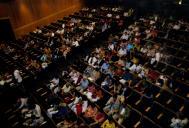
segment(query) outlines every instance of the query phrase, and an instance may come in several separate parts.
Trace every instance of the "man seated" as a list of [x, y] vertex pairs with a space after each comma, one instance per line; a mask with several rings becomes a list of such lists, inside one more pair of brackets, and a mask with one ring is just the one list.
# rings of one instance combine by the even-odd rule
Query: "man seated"
[[132, 72], [135, 73], [139, 73], [142, 69], [142, 65], [140, 64], [134, 64], [128, 69]]
[[76, 39], [74, 39], [72, 43], [72, 46], [76, 47], [80, 46], [78, 40]]
[[52, 118], [52, 116], [58, 112], [57, 106], [53, 105], [50, 105], [50, 108], [47, 109], [47, 113], [48, 117]]
[[21, 113], [25, 114], [24, 118], [27, 120], [23, 123], [23, 125], [31, 127], [35, 127], [42, 123], [44, 120], [44, 118], [41, 113], [41, 109], [39, 105], [37, 104], [30, 104], [28, 108], [29, 109], [23, 109]]
[[101, 90], [100, 89], [96, 89], [94, 85], [92, 84], [91, 84], [84, 93], [84, 95], [86, 95], [89, 100], [93, 102], [97, 102], [98, 100], [102, 98], [103, 95]]
[[107, 76], [106, 77], [102, 83], [101, 82], [101, 87], [108, 91], [110, 91], [113, 87], [112, 79], [111, 79], [109, 75]]
[[97, 66], [98, 59], [94, 56], [96, 55], [91, 55], [93, 56], [89, 57], [88, 62], [88, 64], [94, 67], [95, 69]]
[[55, 88], [55, 87], [59, 85], [59, 80], [58, 76], [55, 76], [50, 82], [49, 87], [51, 90]]
[[171, 120], [171, 122], [170, 127], [173, 128], [185, 128], [186, 127], [187, 128], [188, 120], [187, 118], [182, 119], [173, 117]]
[[81, 81], [80, 84], [80, 86], [76, 87], [77, 90], [81, 92], [82, 92], [88, 87], [89, 83], [88, 79], [84, 77]]
[[126, 30], [121, 37], [122, 40], [128, 40], [129, 38], [129, 36]]
[[72, 99], [74, 100], [72, 102], [67, 105], [71, 108], [73, 107], [71, 106], [73, 106], [78, 103], [78, 102], [82, 100], [82, 97], [79, 96], [74, 93], [74, 95]]
[[74, 82], [72, 83], [76, 84], [78, 80], [80, 75], [78, 71], [77, 73], [75, 70], [72, 70], [69, 74], [71, 82]]
[[83, 113], [87, 110], [88, 105], [88, 101], [85, 101], [79, 100], [79, 102], [71, 107], [72, 110], [78, 115], [82, 114]]
[[118, 51], [118, 56], [122, 57], [123, 56], [127, 55], [127, 51], [126, 47], [122, 46]]
[[118, 112], [121, 104], [120, 98], [115, 96], [111, 97], [110, 98], [107, 102], [105, 107], [103, 109], [108, 115], [112, 115]]
[[109, 66], [110, 66], [108, 62], [104, 62], [101, 67], [100, 71], [106, 74], [106, 73], [108, 70]]
[[127, 81], [130, 87], [131, 84], [133, 79], [133, 75], [130, 73], [128, 69], [126, 69], [125, 73], [123, 74], [125, 75], [123, 75], [121, 80], [120, 81], [119, 79], [120, 83], [125, 84]]
[[60, 89], [62, 90], [61, 94], [63, 95], [69, 93], [72, 88], [72, 86], [68, 83], [67, 83]]
[[89, 105], [87, 109], [84, 114], [84, 117], [90, 118], [94, 118], [96, 115], [98, 111], [98, 109], [97, 108], [90, 105]]
[[57, 127], [58, 128], [73, 128], [75, 122], [70, 121], [70, 120], [65, 119], [56, 125]]

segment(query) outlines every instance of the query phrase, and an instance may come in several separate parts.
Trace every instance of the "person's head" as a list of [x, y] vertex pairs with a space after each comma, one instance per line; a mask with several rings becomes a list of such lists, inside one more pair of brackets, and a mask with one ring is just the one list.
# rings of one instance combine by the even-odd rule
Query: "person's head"
[[32, 110], [35, 109], [35, 104], [34, 104], [30, 102], [28, 104], [28, 109]]
[[114, 123], [114, 121], [112, 117], [108, 117], [109, 123]]
[[113, 96], [113, 99], [115, 99], [117, 98], [116, 94], [113, 94], [112, 98]]
[[66, 87], [69, 87], [69, 84], [66, 84]]
[[19, 70], [16, 69], [14, 72], [14, 74], [19, 74]]
[[60, 78], [59, 77], [57, 74], [53, 77], [56, 79]]

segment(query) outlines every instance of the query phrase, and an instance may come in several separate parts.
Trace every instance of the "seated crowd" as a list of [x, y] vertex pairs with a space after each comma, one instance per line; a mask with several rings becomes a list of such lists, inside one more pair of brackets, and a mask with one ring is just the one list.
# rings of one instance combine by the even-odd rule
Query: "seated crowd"
[[[68, 57], [81, 46], [86, 44], [91, 37], [94, 38], [109, 29], [114, 25], [121, 27], [125, 19], [131, 15], [132, 9], [128, 12], [121, 8], [113, 8], [101, 7], [99, 8], [84, 8], [79, 12], [64, 18], [47, 26], [38, 27], [32, 32], [15, 41], [1, 42], [0, 49], [0, 57], [2, 58], [3, 62], [1, 67], [6, 67], [6, 69], [1, 70], [0, 83], [4, 88], [6, 84], [7, 86], [12, 85], [12, 82], [20, 86], [25, 79], [27, 74], [30, 77], [35, 76], [39, 73], [44, 70], [52, 63], [56, 62], [62, 58], [66, 61], [69, 61]], [[21, 115], [25, 114], [24, 118], [29, 115], [26, 121], [21, 124], [30, 127], [35, 127], [43, 122], [43, 116], [36, 116], [34, 111], [36, 107], [40, 110], [39, 105], [27, 103], [24, 101], [26, 103], [21, 103], [21, 107], [18, 107]], [[65, 114], [68, 107], [70, 111], [76, 112], [75, 104], [65, 108], [66, 105], [60, 101], [58, 103], [50, 105], [47, 109], [47, 115], [51, 118], [55, 115], [62, 118], [61, 113]], [[62, 125], [66, 124], [70, 127], [75, 126], [79, 127], [83, 125], [84, 128], [86, 124], [82, 124], [83, 121], [77, 119], [71, 121], [70, 117], [64, 115], [65, 119], [64, 122], [57, 123], [57, 126], [62, 127]], [[94, 108], [93, 116], [90, 115], [90, 111], [82, 110], [86, 116], [93, 117], [101, 123], [104, 119], [104, 114], [96, 109], [92, 104], [91, 106], [91, 113]], [[57, 77], [56, 77], [46, 86], [52, 91], [53, 95], [57, 95], [59, 92], [59, 88], [57, 88], [59, 81]], [[66, 84], [62, 89], [61, 93], [67, 95], [71, 88]], [[78, 103], [83, 103], [86, 108], [88, 103], [84, 101], [79, 101]], [[90, 92], [86, 92], [86, 96], [87, 95], [92, 98]], [[82, 86], [77, 88], [82, 91]], [[41, 95], [46, 97], [46, 92]], [[13, 126], [17, 125], [16, 121]], [[83, 87], [85, 82], [83, 79]], [[43, 91], [41, 90], [37, 90], [38, 92]], [[23, 104], [25, 104], [23, 109], [22, 110]], [[14, 110], [16, 108], [7, 110]], [[74, 117], [75, 114], [71, 112]], [[73, 122], [73, 125], [69, 124]], [[100, 97], [100, 92], [98, 92]], [[45, 99], [48, 101], [48, 98]], [[25, 52], [23, 55], [23, 51]]]
[[[183, 128], [187, 127], [188, 123], [189, 89], [188, 84], [189, 82], [187, 77], [189, 73], [188, 64], [189, 64], [188, 47], [188, 43], [189, 25], [187, 21], [161, 17], [156, 15], [145, 17], [141, 17], [129, 26], [125, 25], [126, 17], [130, 17], [134, 10], [125, 11], [121, 8], [99, 7], [101, 8], [84, 8], [70, 16], [44, 27], [37, 27], [34, 31], [20, 39], [16, 43], [12, 42], [7, 43], [2, 42], [0, 46], [0, 57], [5, 55], [15, 62], [19, 63], [18, 67], [10, 72], [6, 71], [0, 74], [0, 85], [4, 85], [4, 83], [8, 83], [8, 76], [12, 75], [18, 84], [22, 82], [23, 70], [35, 74], [47, 68], [51, 63], [58, 62], [59, 59], [64, 58], [64, 61], [69, 61], [71, 55], [74, 55], [81, 51], [80, 47], [85, 45], [84, 55], [74, 58], [74, 62], [64, 65], [64, 68], [53, 74], [40, 85], [33, 87], [31, 91], [40, 104], [30, 101], [30, 96], [25, 96], [21, 97], [15, 106], [16, 112], [20, 114], [23, 121], [22, 126], [33, 127], [40, 126], [47, 120], [52, 121], [54, 126], [60, 128], [75, 128], [79, 127], [104, 128], [131, 127], [138, 128], [142, 127], [149, 128], [160, 128], [162, 127]], [[110, 29], [114, 30], [105, 41], [96, 40], [99, 45], [89, 50], [88, 46], [91, 38], [99, 38], [102, 33], [106, 33]]]

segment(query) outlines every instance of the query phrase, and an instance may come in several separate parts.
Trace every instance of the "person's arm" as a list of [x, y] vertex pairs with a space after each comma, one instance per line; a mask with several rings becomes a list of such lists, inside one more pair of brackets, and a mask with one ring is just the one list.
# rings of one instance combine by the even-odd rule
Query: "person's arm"
[[112, 101], [112, 97], [111, 97], [106, 104], [107, 105], [109, 105]]
[[24, 105], [24, 103], [22, 99], [21, 98], [21, 103], [18, 109], [21, 109]]
[[112, 128], [116, 128], [115, 123], [113, 123]]

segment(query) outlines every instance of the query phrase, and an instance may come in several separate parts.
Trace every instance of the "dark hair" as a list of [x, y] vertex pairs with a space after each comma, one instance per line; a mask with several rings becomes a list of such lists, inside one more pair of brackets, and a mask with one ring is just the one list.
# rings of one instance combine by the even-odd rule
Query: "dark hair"
[[114, 122], [113, 118], [109, 116], [108, 117], [109, 122]]

